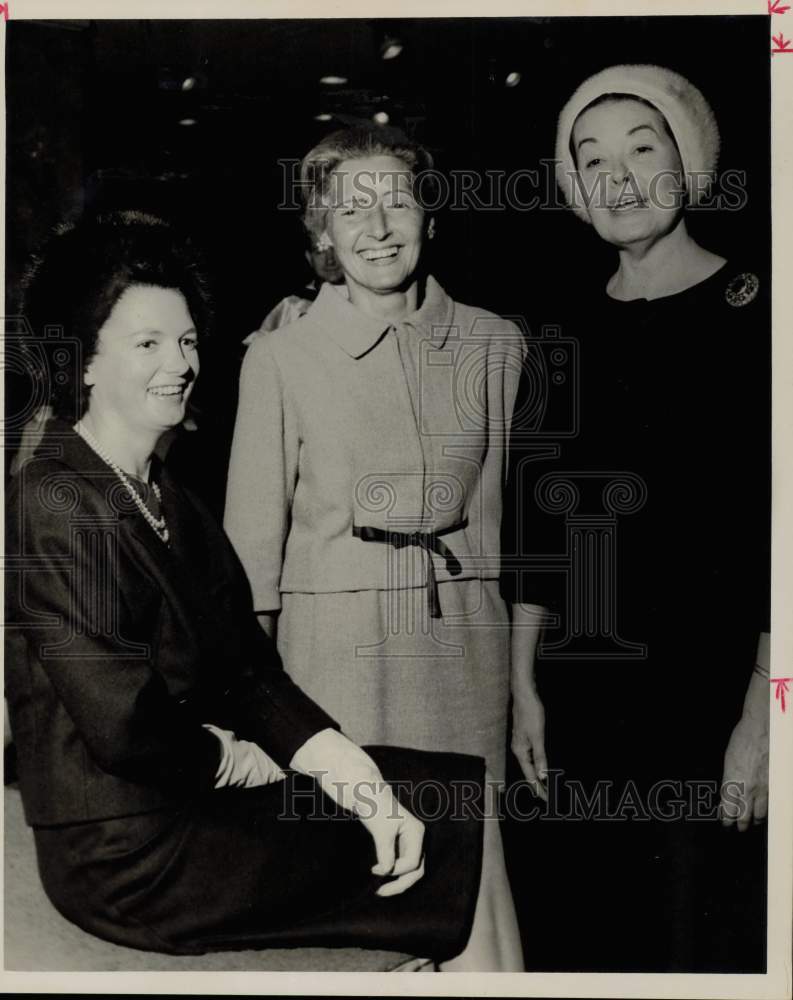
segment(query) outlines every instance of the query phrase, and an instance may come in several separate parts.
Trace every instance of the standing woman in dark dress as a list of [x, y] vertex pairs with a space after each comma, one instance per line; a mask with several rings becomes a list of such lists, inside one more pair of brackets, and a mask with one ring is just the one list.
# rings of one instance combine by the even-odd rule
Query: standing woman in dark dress
[[[613, 66], [584, 81], [562, 109], [557, 130], [557, 180], [570, 207], [618, 252], [617, 267], [604, 287], [588, 287], [586, 276], [575, 274], [575, 304], [562, 308], [564, 334], [576, 337], [580, 348], [580, 429], [552, 463], [532, 456], [519, 416], [530, 411], [531, 380], [527, 371], [515, 409], [511, 479], [505, 517], [505, 548], [514, 570], [503, 582], [514, 608], [513, 657], [531, 687], [537, 630], [524, 624], [539, 605], [559, 614], [559, 629], [544, 638], [543, 705], [536, 694], [532, 718], [519, 729], [534, 734], [523, 751], [545, 766], [544, 717], [547, 709], [550, 765], [571, 777], [618, 782], [612, 805], [629, 779], [645, 794], [655, 781], [721, 777], [721, 762], [755, 663], [767, 656], [769, 508], [769, 295], [756, 259], [729, 261], [698, 244], [687, 230], [686, 207], [702, 201], [716, 166], [720, 134], [704, 96], [684, 78], [662, 66]], [[733, 743], [725, 779], [751, 770], [757, 819], [763, 816], [762, 740], [767, 701], [755, 683]], [[547, 553], [567, 553], [567, 578], [533, 570]], [[663, 809], [664, 795], [646, 807]], [[674, 925], [686, 932], [685, 913]]]
[[[155, 458], [160, 436], [181, 422], [199, 369], [199, 337], [206, 332], [209, 306], [195, 253], [161, 221], [136, 213], [121, 213], [83, 222], [56, 235], [31, 276], [26, 313], [36, 331], [57, 323], [67, 336], [55, 344], [54, 413], [36, 453], [21, 467], [8, 499], [6, 687], [26, 818], [34, 830], [40, 875], [49, 898], [66, 917], [91, 933], [122, 945], [175, 954], [295, 945], [362, 946], [430, 955], [454, 970], [514, 970], [520, 959], [514, 915], [498, 902], [509, 894], [497, 826], [471, 814], [430, 805], [426, 826], [412, 812], [412, 788], [432, 786], [450, 804], [451, 782], [479, 802], [485, 764], [475, 757], [356, 746], [284, 673], [274, 647], [255, 621], [243, 571], [219, 525]], [[404, 782], [398, 798], [389, 783]]]

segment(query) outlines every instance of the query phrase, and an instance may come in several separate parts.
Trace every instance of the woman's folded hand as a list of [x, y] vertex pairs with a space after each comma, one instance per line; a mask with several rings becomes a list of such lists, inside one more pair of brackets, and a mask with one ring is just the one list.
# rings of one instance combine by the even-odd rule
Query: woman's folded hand
[[314, 735], [296, 752], [289, 766], [316, 779], [325, 794], [358, 817], [373, 839], [377, 860], [372, 869], [373, 874], [392, 877], [392, 881], [386, 883], [377, 890], [379, 896], [390, 896], [399, 894], [419, 880], [424, 872], [423, 850], [424, 824], [399, 803], [371, 757], [336, 730], [327, 729]]

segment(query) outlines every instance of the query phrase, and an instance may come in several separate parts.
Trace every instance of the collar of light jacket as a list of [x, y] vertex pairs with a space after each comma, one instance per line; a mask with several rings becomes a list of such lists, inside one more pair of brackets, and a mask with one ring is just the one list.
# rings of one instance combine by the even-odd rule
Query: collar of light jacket
[[[366, 314], [352, 304], [343, 286], [336, 287], [324, 282], [317, 298], [306, 315], [340, 346], [352, 358], [358, 359], [368, 353], [395, 324], [391, 321]], [[441, 285], [429, 274], [426, 278], [424, 299], [418, 309], [400, 320], [398, 324], [410, 327], [427, 338], [435, 348], [441, 348], [445, 344], [453, 320], [454, 304]]]

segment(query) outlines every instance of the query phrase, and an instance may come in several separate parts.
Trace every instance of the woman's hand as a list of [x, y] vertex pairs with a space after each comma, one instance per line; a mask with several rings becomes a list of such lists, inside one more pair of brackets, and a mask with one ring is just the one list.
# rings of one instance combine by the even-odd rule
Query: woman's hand
[[512, 609], [511, 657], [511, 685], [513, 702], [512, 749], [519, 763], [526, 780], [534, 786], [537, 795], [544, 800], [549, 800], [544, 785], [548, 769], [545, 748], [545, 713], [535, 685], [534, 670], [536, 651], [543, 624], [547, 617], [546, 609], [536, 605], [513, 604]]
[[372, 869], [374, 874], [393, 877], [393, 881], [386, 883], [377, 890], [377, 894], [385, 897], [399, 894], [419, 880], [424, 875], [423, 841], [424, 835], [424, 824], [403, 807], [395, 797], [389, 785], [380, 778], [378, 791], [373, 794], [367, 793], [369, 800], [374, 799], [374, 804], [365, 806], [358, 814], [361, 821], [373, 839], [378, 863]]
[[752, 822], [760, 822], [767, 817], [768, 805], [768, 727], [755, 718], [742, 716], [733, 731], [725, 754], [720, 811], [723, 826], [729, 826], [736, 822], [739, 831], [744, 832]]
[[545, 715], [544, 708], [535, 687], [531, 684], [513, 685], [513, 711], [511, 748], [517, 759], [526, 780], [533, 785], [538, 796], [547, 802], [548, 797], [545, 785], [548, 767], [545, 750]]
[[290, 764], [292, 768], [317, 780], [325, 794], [358, 817], [373, 839], [377, 860], [371, 871], [376, 875], [393, 877], [393, 881], [384, 884], [376, 891], [379, 896], [394, 896], [404, 891], [420, 879], [424, 873], [423, 848], [424, 824], [399, 803], [374, 762], [365, 751], [335, 730], [327, 729], [313, 735], [295, 754]]
[[233, 731], [221, 729], [211, 724], [204, 724], [204, 727], [214, 734], [221, 743], [221, 760], [215, 776], [215, 788], [238, 787], [251, 788], [273, 783], [284, 779], [285, 775], [276, 762], [255, 743], [250, 741], [237, 739]]
[[768, 766], [770, 697], [768, 680], [770, 661], [770, 634], [761, 633], [758, 643], [756, 665], [750, 679], [744, 702], [742, 715], [732, 732], [725, 754], [721, 791], [720, 814], [724, 827], [736, 823], [739, 831], [744, 832], [752, 822], [758, 823], [766, 818], [768, 809]]

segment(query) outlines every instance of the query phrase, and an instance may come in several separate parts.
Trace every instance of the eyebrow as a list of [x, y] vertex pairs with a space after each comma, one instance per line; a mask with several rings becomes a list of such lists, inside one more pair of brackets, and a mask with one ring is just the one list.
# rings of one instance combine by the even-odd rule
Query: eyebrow
[[353, 194], [348, 197], [338, 201], [333, 207], [337, 208], [352, 207], [358, 207], [362, 206], [367, 207], [373, 206], [378, 200], [382, 200], [398, 196], [402, 197], [407, 195], [415, 200], [415, 196], [413, 192], [412, 186], [399, 187], [395, 187], [383, 192], [378, 192], [372, 189], [370, 193]]
[[644, 129], [648, 129], [654, 133], [654, 134], [658, 135], [657, 131], [652, 125], [648, 123], [644, 123], [636, 126], [629, 130], [627, 135], [632, 135], [638, 131]]
[[354, 207], [359, 207], [362, 205], [374, 204], [374, 199], [369, 195], [362, 195], [355, 193], [337, 201], [334, 206], [335, 208]]
[[[649, 123], [643, 123], [632, 128], [625, 134], [630, 136], [639, 131], [644, 129], [648, 129], [658, 136], [657, 130]], [[597, 138], [593, 137], [586, 137], [579, 141], [576, 148], [580, 149], [583, 144], [589, 142], [598, 142]]]
[[[143, 327], [129, 332], [124, 335], [128, 338], [131, 338], [142, 335], [154, 336], [159, 335], [163, 335], [163, 331], [161, 329], [154, 327]], [[192, 333], [198, 335], [197, 329], [193, 326], [183, 331], [179, 336], [185, 336]]]

